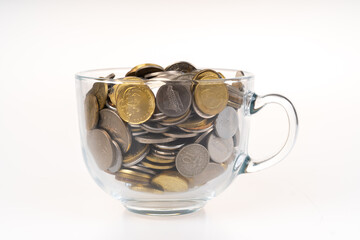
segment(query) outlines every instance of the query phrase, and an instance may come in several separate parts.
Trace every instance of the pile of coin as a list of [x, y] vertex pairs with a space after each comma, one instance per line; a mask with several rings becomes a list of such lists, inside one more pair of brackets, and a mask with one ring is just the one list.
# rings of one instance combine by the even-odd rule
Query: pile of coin
[[[87, 145], [99, 169], [111, 174], [115, 175], [115, 179], [126, 183], [128, 187], [134, 190], [153, 193], [174, 192], [182, 192], [202, 185], [222, 174], [226, 169], [229, 163], [234, 160], [234, 147], [238, 144], [240, 135], [237, 110], [242, 106], [242, 85], [239, 81], [232, 84], [226, 84], [224, 75], [211, 69], [196, 69], [192, 64], [185, 62], [177, 62], [165, 68], [155, 64], [140, 64], [131, 69], [126, 75], [116, 79], [114, 73], [98, 79], [107, 81], [97, 81], [86, 95], [84, 103], [85, 118], [87, 131]], [[235, 77], [244, 76], [243, 72], [239, 71]]]

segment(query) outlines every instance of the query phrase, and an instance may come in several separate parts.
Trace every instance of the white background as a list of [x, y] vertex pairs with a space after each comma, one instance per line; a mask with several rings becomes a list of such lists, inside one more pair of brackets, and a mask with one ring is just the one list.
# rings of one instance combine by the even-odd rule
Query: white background
[[[1, 0], [0, 5], [0, 206], [0, 239], [244, 239], [360, 239], [360, 209], [359, 108], [360, 66], [360, 1], [278, 1], [253, 0], [243, 1], [159, 1], [20, 1]], [[222, 194], [209, 202], [203, 210], [191, 215], [176, 217], [146, 217], [127, 212], [121, 204], [104, 193], [90, 178], [81, 155], [75, 99], [74, 72], [95, 68], [131, 66], [145, 62], [153, 62], [164, 66], [180, 60], [186, 60], [197, 66], [244, 69], [256, 74], [255, 88], [258, 94], [279, 93], [291, 99], [298, 111], [300, 127], [297, 143], [290, 155], [281, 163], [263, 172], [241, 176]], [[269, 107], [253, 118], [249, 148], [253, 156], [260, 158], [275, 152], [285, 139], [287, 127], [286, 116], [279, 107]]]

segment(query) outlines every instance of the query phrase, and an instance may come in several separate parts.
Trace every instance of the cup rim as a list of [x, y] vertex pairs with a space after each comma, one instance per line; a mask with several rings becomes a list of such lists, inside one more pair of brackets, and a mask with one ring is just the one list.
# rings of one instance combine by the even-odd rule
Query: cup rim
[[[88, 74], [93, 72], [100, 71], [106, 71], [113, 72], [121, 70], [124, 71], [128, 71], [132, 68], [130, 67], [120, 67], [116, 68], [106, 68], [94, 69], [77, 72], [75, 75], [75, 79], [81, 81], [103, 82], [110, 83], [118, 83], [122, 81], [123, 81], [124, 77], [114, 78], [116, 79], [110, 79], [104, 80], [104, 78], [98, 77], [94, 77], [88, 76]], [[250, 72], [241, 70], [222, 68], [198, 68], [201, 69], [210, 69], [218, 71], [234, 71], [234, 72], [238, 71], [242, 71], [244, 74], [244, 76], [238, 77], [229, 78], [221, 79], [213, 79], [199, 80], [203, 83], [208, 82], [217, 82], [221, 81], [224, 82], [228, 81], [239, 82], [246, 82], [250, 81], [254, 78], [254, 74]], [[164, 80], [154, 79], [146, 79], [146, 83], [157, 82], [161, 81], [164, 82], [168, 81], [171, 82], [175, 80], [168, 80], [162, 79]], [[192, 80], [195, 81], [199, 81], [197, 80]]]

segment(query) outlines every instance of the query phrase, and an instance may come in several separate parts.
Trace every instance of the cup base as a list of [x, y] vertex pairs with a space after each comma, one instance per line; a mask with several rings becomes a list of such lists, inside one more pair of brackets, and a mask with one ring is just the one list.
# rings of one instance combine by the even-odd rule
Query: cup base
[[129, 201], [123, 202], [124, 206], [130, 211], [138, 214], [155, 216], [162, 215], [173, 216], [187, 214], [195, 212], [201, 209], [207, 202], [203, 200], [191, 200], [169, 201], [158, 201], [160, 200], [152, 201], [139, 201], [127, 200]]

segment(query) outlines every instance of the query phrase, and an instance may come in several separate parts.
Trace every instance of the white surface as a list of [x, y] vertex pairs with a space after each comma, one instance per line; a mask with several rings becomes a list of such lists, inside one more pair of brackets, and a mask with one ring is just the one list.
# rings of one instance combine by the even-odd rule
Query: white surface
[[[354, 239], [359, 239], [360, 201], [359, 116], [360, 8], [359, 1], [236, 1], [142, 1], [0, 1], [0, 110], [0, 239], [206, 239]], [[256, 76], [255, 88], [259, 94], [280, 93], [290, 98], [298, 109], [300, 128], [297, 144], [287, 159], [271, 169], [255, 174], [241, 176], [222, 194], [208, 203], [205, 209], [192, 215], [168, 218], [138, 216], [128, 212], [119, 203], [103, 193], [90, 178], [82, 161], [77, 122], [73, 76], [75, 72], [93, 68], [131, 66], [144, 62], [154, 62], [165, 66], [178, 60], [187, 60], [198, 66], [238, 68], [253, 72]], [[250, 149], [257, 158], [274, 152], [286, 136], [286, 117], [277, 106], [268, 108], [253, 119]]]

